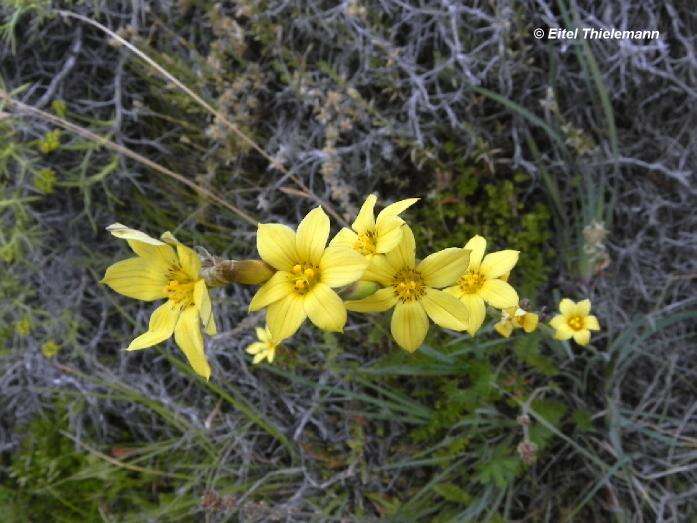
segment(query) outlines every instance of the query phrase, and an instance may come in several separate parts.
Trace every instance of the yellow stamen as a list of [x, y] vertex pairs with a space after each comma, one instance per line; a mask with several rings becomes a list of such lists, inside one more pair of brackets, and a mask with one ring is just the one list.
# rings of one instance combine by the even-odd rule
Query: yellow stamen
[[375, 231], [366, 231], [366, 232], [359, 234], [357, 239], [354, 245], [354, 249], [358, 252], [363, 255], [371, 255], [376, 253], [377, 237]]
[[393, 279], [393, 288], [396, 296], [403, 302], [407, 302], [416, 300], [420, 298], [424, 295], [426, 288], [424, 284], [422, 275], [417, 270], [406, 268], [398, 272]]
[[170, 300], [181, 309], [186, 308], [193, 304], [193, 292], [195, 283], [190, 280], [179, 281], [177, 280], [171, 280], [165, 288], [165, 292]]
[[314, 285], [320, 279], [319, 268], [314, 265], [306, 263], [297, 264], [291, 269], [290, 280], [297, 292], [302, 295], [307, 294]]
[[584, 319], [579, 316], [575, 316], [568, 319], [567, 322], [569, 326], [570, 327], [574, 330], [577, 331], [583, 329], [584, 323]]
[[465, 294], [475, 294], [482, 286], [486, 280], [485, 276], [479, 273], [475, 272], [466, 272], [458, 281], [459, 286]]

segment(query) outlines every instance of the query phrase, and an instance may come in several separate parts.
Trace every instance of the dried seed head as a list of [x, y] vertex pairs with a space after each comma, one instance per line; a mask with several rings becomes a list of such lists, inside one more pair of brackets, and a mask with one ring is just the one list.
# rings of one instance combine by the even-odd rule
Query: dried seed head
[[518, 445], [517, 449], [518, 453], [522, 460], [526, 465], [530, 465], [534, 464], [537, 458], [537, 454], [538, 446], [532, 442], [528, 440], [524, 440]]

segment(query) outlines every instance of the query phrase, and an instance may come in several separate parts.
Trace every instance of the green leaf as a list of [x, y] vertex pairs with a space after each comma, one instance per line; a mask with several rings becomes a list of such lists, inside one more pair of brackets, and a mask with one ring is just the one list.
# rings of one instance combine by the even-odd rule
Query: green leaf
[[[563, 403], [552, 400], [536, 400], [531, 405], [532, 409], [545, 419], [552, 425], [558, 428], [562, 418], [568, 409]], [[538, 423], [530, 427], [530, 438], [540, 449], [549, 442], [553, 434], [550, 430]]]
[[552, 359], [540, 354], [541, 347], [539, 330], [535, 332], [524, 336], [520, 336], [515, 339], [515, 353], [520, 361], [532, 367], [544, 375], [551, 377], [557, 375], [559, 371]]
[[584, 409], [576, 409], [572, 415], [572, 419], [578, 430], [584, 432], [593, 430], [593, 423], [592, 416], [590, 412]]
[[514, 480], [520, 468], [521, 462], [519, 458], [511, 455], [511, 451], [507, 446], [503, 445], [497, 447], [494, 451], [494, 455], [488, 460], [480, 463], [476, 465], [477, 475], [477, 480], [484, 485], [493, 485], [502, 489]]

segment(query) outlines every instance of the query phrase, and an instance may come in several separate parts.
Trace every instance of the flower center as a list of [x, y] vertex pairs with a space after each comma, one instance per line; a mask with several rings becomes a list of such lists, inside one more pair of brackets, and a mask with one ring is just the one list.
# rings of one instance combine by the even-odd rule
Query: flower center
[[519, 307], [511, 317], [509, 314], [509, 319], [518, 327], [523, 327], [525, 322], [526, 311], [520, 308]]
[[413, 269], [405, 268], [396, 273], [393, 279], [392, 286], [397, 297], [403, 302], [410, 302], [419, 299], [424, 295], [426, 288], [423, 282], [423, 278], [420, 272]]
[[290, 280], [293, 285], [296, 292], [302, 295], [306, 294], [320, 279], [320, 272], [318, 266], [307, 263], [303, 263], [294, 265], [291, 271]]
[[194, 281], [186, 281], [170, 280], [169, 284], [165, 287], [165, 291], [170, 301], [174, 302], [180, 309], [184, 309], [193, 304]]
[[168, 270], [167, 274], [169, 281], [164, 290], [169, 300], [179, 307], [182, 310], [193, 304], [193, 297], [195, 282], [191, 280], [187, 274], [179, 266], [173, 266]]
[[375, 254], [376, 250], [376, 244], [377, 240], [375, 231], [370, 230], [363, 233], [359, 234], [357, 239], [354, 244], [354, 249], [358, 252], [363, 255], [368, 255]]
[[568, 324], [572, 329], [577, 331], [583, 329], [584, 323], [584, 319], [580, 316], [573, 316], [575, 317], [570, 317], [567, 321]]
[[457, 281], [462, 291], [466, 294], [474, 294], [481, 288], [484, 283], [486, 279], [483, 275], [477, 272], [467, 272]]

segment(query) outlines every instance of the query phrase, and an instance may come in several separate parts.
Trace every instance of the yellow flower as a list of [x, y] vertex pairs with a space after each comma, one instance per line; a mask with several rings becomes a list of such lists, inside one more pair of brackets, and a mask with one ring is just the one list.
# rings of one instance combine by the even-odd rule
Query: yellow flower
[[382, 257], [396, 247], [402, 239], [402, 226], [406, 223], [398, 215], [417, 202], [419, 198], [413, 198], [402, 200], [387, 206], [379, 213], [376, 220], [374, 213], [374, 206], [378, 198], [374, 195], [370, 195], [363, 204], [358, 215], [352, 225], [352, 229], [344, 228], [331, 240], [330, 246], [341, 245], [352, 249], [366, 257], [370, 263], [362, 279], [376, 281], [372, 269], [375, 264], [371, 261], [376, 257]]
[[267, 323], [277, 340], [292, 336], [307, 317], [322, 330], [341, 332], [345, 324], [347, 314], [343, 301], [333, 289], [350, 284], [360, 279], [367, 266], [367, 260], [354, 251], [341, 246], [326, 247], [330, 226], [329, 219], [320, 206], [308, 213], [299, 225], [296, 232], [283, 224], [258, 224], [257, 247], [260, 257], [278, 271], [256, 292], [249, 306], [251, 312], [267, 307]]
[[268, 327], [267, 325], [265, 328], [257, 327], [256, 330], [256, 334], [259, 341], [252, 343], [246, 348], [246, 352], [252, 355], [254, 355], [253, 364], [257, 364], [266, 359], [271, 363], [273, 362], [277, 348], [281, 341], [274, 337]]
[[51, 358], [55, 356], [60, 350], [60, 346], [54, 340], [50, 340], [46, 342], [41, 346], [41, 351], [45, 358]]
[[194, 251], [180, 243], [168, 232], [163, 235], [164, 242], [151, 237], [140, 231], [128, 228], [118, 223], [106, 228], [115, 236], [126, 240], [137, 256], [115, 263], [108, 268], [102, 281], [115, 291], [126, 296], [145, 301], [153, 301], [166, 298], [166, 302], [158, 307], [150, 317], [148, 331], [133, 340], [126, 350], [135, 350], [147, 348], [164, 341], [174, 335], [175, 342], [181, 348], [194, 371], [208, 380], [210, 376], [210, 368], [205, 356], [201, 325], [202, 323], [207, 334], [213, 335], [217, 332], [207, 287], [200, 275], [200, 260]]
[[459, 299], [468, 308], [469, 316], [468, 333], [473, 336], [483, 323], [486, 315], [485, 302], [498, 309], [503, 309], [516, 306], [519, 301], [517, 293], [513, 287], [507, 283], [508, 274], [518, 261], [519, 251], [511, 250], [503, 250], [485, 255], [486, 241], [482, 236], [476, 235], [468, 241], [464, 248], [471, 251], [468, 265], [465, 272], [458, 280], [456, 285], [444, 290]]
[[32, 323], [29, 317], [24, 316], [22, 319], [15, 323], [15, 329], [16, 333], [20, 336], [28, 336], [32, 329]]
[[375, 269], [377, 280], [384, 287], [368, 297], [360, 300], [346, 302], [347, 310], [359, 312], [382, 312], [394, 307], [391, 322], [391, 332], [397, 343], [409, 352], [413, 352], [421, 346], [428, 332], [430, 317], [433, 322], [442, 327], [460, 331], [467, 327], [468, 316], [466, 308], [455, 298], [439, 289], [453, 284], [466, 269], [469, 258], [469, 251], [458, 248], [448, 248], [428, 256], [417, 264], [415, 257], [415, 241], [411, 229], [404, 225], [402, 239], [395, 249], [382, 258], [378, 259]]
[[507, 308], [501, 311], [502, 315], [500, 321], [493, 326], [499, 334], [504, 337], [509, 337], [514, 329], [518, 328], [522, 328], [526, 333], [530, 333], [536, 330], [539, 318], [537, 314], [526, 311], [518, 306]]
[[559, 308], [561, 314], [557, 315], [550, 321], [550, 325], [555, 329], [555, 338], [559, 340], [567, 340], [573, 337], [574, 341], [583, 347], [589, 343], [591, 334], [590, 331], [600, 331], [600, 326], [596, 316], [590, 315], [591, 305], [590, 300], [586, 299], [576, 303], [566, 297], [560, 301]]

